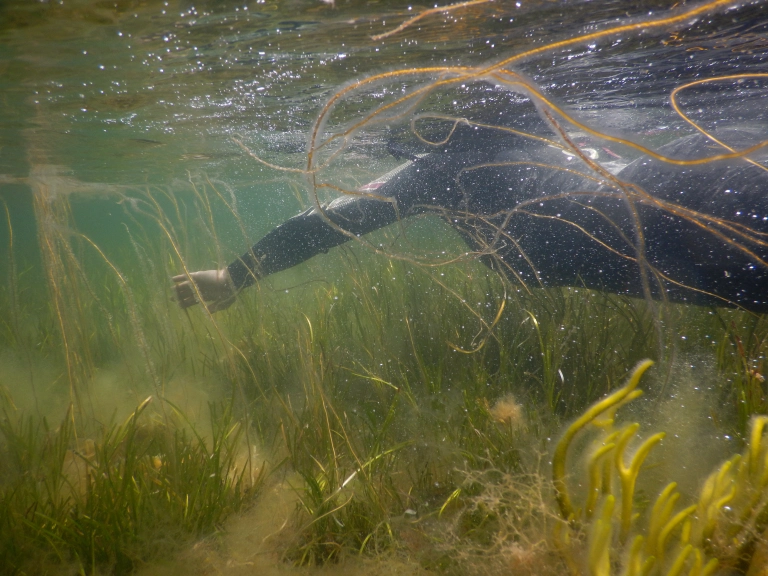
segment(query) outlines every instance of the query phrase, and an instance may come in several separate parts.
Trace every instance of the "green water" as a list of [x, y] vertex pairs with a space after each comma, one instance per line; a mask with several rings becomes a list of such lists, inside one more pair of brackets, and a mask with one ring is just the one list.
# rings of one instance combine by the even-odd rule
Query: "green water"
[[[471, 257], [440, 266], [467, 251], [459, 236], [437, 218], [420, 218], [370, 235], [370, 244], [352, 243], [267, 279], [246, 292], [230, 310], [209, 316], [198, 306], [184, 312], [173, 302], [170, 275], [226, 265], [271, 229], [314, 203], [306, 174], [309, 134], [323, 106], [336, 91], [377, 74], [434, 66], [487, 66], [536, 47], [665, 14], [671, 2], [487, 2], [426, 16], [390, 37], [372, 40], [432, 6], [382, 1], [302, 1], [6, 0], [0, 5], [0, 379], [3, 417], [0, 444], [0, 573], [281, 574], [310, 569], [319, 573], [562, 574], [574, 560], [577, 573], [596, 573], [578, 547], [599, 537], [595, 522], [569, 525], [575, 546], [564, 554], [552, 535], [561, 518], [550, 477], [554, 446], [568, 423], [622, 382], [635, 364], [648, 356], [658, 362], [641, 383], [648, 393], [623, 410], [618, 421], [643, 424], [632, 450], [655, 431], [668, 431], [638, 481], [631, 536], [644, 535], [652, 504], [667, 482], [677, 480], [681, 506], [695, 504], [707, 475], [746, 445], [751, 418], [768, 410], [765, 382], [768, 325], [764, 317], [737, 310], [665, 305], [580, 289], [526, 290], [514, 281], [504, 281]], [[514, 64], [525, 79], [590, 127], [652, 148], [695, 130], [669, 107], [670, 91], [688, 82], [730, 74], [768, 74], [768, 20], [764, 1], [717, 7], [685, 22], [551, 48]], [[407, 129], [408, 115], [356, 130], [321, 177], [351, 191], [397, 165], [385, 145]], [[723, 124], [765, 126], [766, 78], [759, 76], [680, 96], [686, 113], [704, 129]], [[700, 548], [740, 571], [733, 554], [765, 545], [742, 525], [765, 527], [764, 486], [733, 478], [721, 475], [741, 491], [716, 528], [744, 547], [716, 541]], [[354, 124], [372, 110], [441, 76], [384, 78], [342, 99], [320, 132], [323, 137]], [[469, 117], [484, 110], [483, 94], [452, 85], [429, 94], [424, 108]], [[569, 458], [575, 501], [586, 497], [586, 453], [611, 442], [593, 432]], [[608, 546], [616, 574], [630, 549], [617, 510]], [[680, 530], [671, 531], [668, 556], [685, 549]], [[262, 159], [293, 171], [272, 169], [245, 154], [236, 138]], [[320, 190], [323, 202], [336, 193]]]

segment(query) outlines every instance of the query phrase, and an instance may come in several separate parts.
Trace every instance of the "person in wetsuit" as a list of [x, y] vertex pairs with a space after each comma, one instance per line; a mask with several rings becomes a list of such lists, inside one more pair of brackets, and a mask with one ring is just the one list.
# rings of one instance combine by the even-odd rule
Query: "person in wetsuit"
[[[768, 177], [765, 147], [746, 158], [733, 158], [684, 167], [644, 156], [614, 170], [616, 181], [606, 172], [590, 170], [587, 160], [614, 153], [598, 144], [579, 143], [579, 134], [572, 139], [581, 152], [477, 126], [461, 125], [448, 144], [424, 155], [414, 156], [396, 171], [360, 189], [367, 195], [343, 196], [324, 207], [324, 216], [314, 207], [279, 225], [228, 267], [173, 277], [176, 296], [183, 309], [198, 302], [198, 293], [212, 312], [231, 306], [238, 292], [266, 276], [284, 270], [343, 243], [416, 214], [436, 213], [457, 229], [486, 264], [529, 286], [578, 286], [621, 294], [703, 305], [736, 306], [758, 313], [768, 312]], [[699, 133], [677, 139], [657, 149], [660, 154], [673, 159], [703, 158], [728, 152], [720, 145]], [[734, 149], [744, 149], [765, 139], [764, 130], [721, 131], [717, 136]]]

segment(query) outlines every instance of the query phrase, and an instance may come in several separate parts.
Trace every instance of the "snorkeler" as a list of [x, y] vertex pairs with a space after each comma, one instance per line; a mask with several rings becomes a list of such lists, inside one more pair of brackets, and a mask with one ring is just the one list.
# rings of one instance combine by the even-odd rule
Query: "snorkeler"
[[[425, 154], [399, 154], [410, 159], [399, 168], [359, 189], [362, 195], [343, 196], [323, 207], [324, 216], [314, 207], [277, 226], [237, 260], [222, 269], [194, 272], [173, 277], [175, 294], [182, 309], [195, 304], [200, 296], [212, 312], [225, 309], [235, 301], [238, 292], [261, 278], [293, 266], [352, 239], [416, 214], [435, 213], [459, 231], [485, 264], [528, 286], [577, 286], [633, 296], [704, 305], [735, 306], [759, 313], [768, 312], [768, 180], [765, 147], [750, 156], [681, 166], [644, 156], [623, 165], [615, 153], [576, 134], [571, 137], [578, 151], [475, 126], [460, 125], [449, 143]], [[724, 148], [700, 133], [675, 140], [659, 148], [658, 153], [673, 159], [701, 158], [724, 153]], [[718, 132], [719, 140], [741, 150], [757, 143], [766, 136], [746, 130]], [[591, 162], [604, 166], [606, 170], [584, 169]]]

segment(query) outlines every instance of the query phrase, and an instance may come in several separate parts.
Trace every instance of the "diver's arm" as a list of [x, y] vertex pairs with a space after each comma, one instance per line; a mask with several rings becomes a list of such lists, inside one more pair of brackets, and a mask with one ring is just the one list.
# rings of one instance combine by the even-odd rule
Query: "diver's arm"
[[235, 301], [237, 293], [231, 280], [227, 267], [219, 270], [198, 271], [174, 276], [172, 279], [177, 300], [181, 308], [187, 308], [197, 303], [201, 299], [206, 305], [210, 312], [214, 312], [228, 308]]
[[[198, 295], [190, 285], [190, 280], [198, 285], [199, 294], [211, 311], [224, 309], [232, 303], [236, 292], [253, 284], [260, 278], [289, 268], [350, 240], [389, 225], [402, 218], [434, 208], [449, 208], [457, 206], [463, 198], [456, 185], [455, 176], [463, 166], [470, 166], [478, 162], [478, 155], [470, 153], [455, 154], [433, 153], [406, 163], [389, 173], [361, 188], [360, 195], [342, 196], [325, 207], [322, 214], [313, 208], [293, 217], [274, 229], [260, 240], [247, 252], [222, 270], [196, 272], [174, 278], [177, 299], [183, 308], [194, 304]], [[214, 279], [203, 291], [198, 283], [198, 274], [204, 282]], [[209, 300], [207, 294], [220, 295]], [[326, 218], [335, 225], [330, 225]]]
[[288, 220], [271, 231], [254, 245], [251, 249], [229, 265], [227, 269], [234, 285], [238, 290], [249, 286], [260, 278], [289, 268], [350, 240], [354, 236], [360, 236], [396, 222], [397, 212], [391, 200], [379, 200], [368, 197], [343, 197], [324, 208], [324, 213], [327, 218], [346, 233], [333, 226], [315, 209], [308, 210]]
[[212, 313], [229, 307], [235, 300], [238, 291], [251, 285], [260, 278], [294, 266], [318, 254], [350, 240], [352, 236], [359, 236], [393, 223], [397, 218], [397, 212], [391, 201], [373, 199], [369, 197], [343, 197], [324, 208], [325, 215], [335, 224], [345, 230], [347, 234], [330, 225], [316, 209], [310, 209], [288, 220], [273, 230], [259, 241], [247, 252], [224, 269], [193, 272], [172, 277], [176, 298], [181, 308], [187, 308], [202, 300]]
[[[252, 284], [260, 278], [289, 268], [350, 240], [353, 236], [361, 236], [391, 224], [402, 218], [433, 209], [454, 209], [462, 204], [465, 196], [455, 181], [462, 168], [474, 166], [488, 158], [487, 150], [456, 154], [437, 152], [420, 157], [413, 156], [412, 160], [359, 189], [360, 195], [345, 195], [330, 203], [321, 214], [315, 209], [308, 210], [290, 219], [270, 232], [242, 256], [227, 267], [234, 286], [239, 290]], [[336, 225], [329, 225], [326, 218]]]

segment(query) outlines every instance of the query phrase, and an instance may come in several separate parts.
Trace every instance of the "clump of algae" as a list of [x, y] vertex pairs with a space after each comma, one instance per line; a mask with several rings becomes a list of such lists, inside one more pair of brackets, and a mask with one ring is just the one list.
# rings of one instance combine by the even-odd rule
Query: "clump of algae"
[[[468, 474], [468, 485], [483, 486], [455, 522], [453, 532], [459, 538], [452, 543], [464, 549], [458, 563], [472, 572], [494, 573], [502, 569], [513, 569], [516, 574], [562, 574], [602, 576], [681, 575], [700, 576], [729, 573], [759, 574], [765, 567], [763, 534], [768, 526], [768, 443], [764, 437], [768, 416], [755, 416], [752, 420], [745, 450], [722, 463], [704, 481], [696, 499], [683, 506], [676, 482], [669, 482], [646, 507], [635, 489], [645, 460], [664, 437], [664, 432], [650, 435], [630, 450], [641, 426], [637, 422], [617, 423], [616, 411], [643, 394], [636, 386], [653, 361], [641, 361], [624, 386], [591, 406], [565, 430], [553, 453], [552, 476], [556, 507], [548, 503], [542, 475], [516, 476], [495, 471]], [[569, 475], [567, 462], [577, 436], [589, 428], [598, 435], [587, 447], [587, 477]], [[575, 484], [583, 490], [577, 503]], [[481, 567], [476, 564], [481, 552], [484, 556]]]

